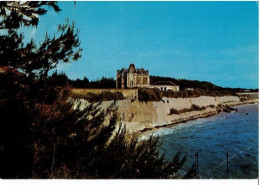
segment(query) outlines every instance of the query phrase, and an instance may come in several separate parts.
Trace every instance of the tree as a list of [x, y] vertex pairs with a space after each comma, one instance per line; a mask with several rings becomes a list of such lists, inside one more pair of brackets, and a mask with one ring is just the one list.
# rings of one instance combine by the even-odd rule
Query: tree
[[117, 115], [115, 103], [111, 105], [106, 109], [101, 109], [100, 104], [91, 104], [82, 110], [79, 109], [79, 105], [75, 107], [75, 102], [69, 102], [68, 96], [69, 90], [56, 81], [57, 74], [48, 77], [49, 71], [57, 66], [61, 62], [68, 62], [79, 59], [80, 55], [78, 32], [75, 28], [75, 24], [68, 21], [63, 25], [58, 25], [58, 34], [52, 37], [47, 34], [42, 43], [36, 44], [33, 40], [25, 44], [23, 38], [23, 34], [18, 34], [17, 29], [23, 26], [38, 26], [38, 16], [47, 13], [47, 7], [52, 7], [57, 13], [60, 9], [56, 2], [0, 2], [0, 14], [1, 20], [0, 25], [1, 33], [7, 33], [0, 35], [0, 47], [1, 69], [7, 69], [0, 73], [0, 115], [1, 119], [0, 126], [1, 133], [0, 144], [0, 178], [7, 178], [164, 178], [177, 177], [177, 173], [185, 161], [185, 157], [181, 157], [179, 153], [174, 157], [173, 161], [167, 161], [156, 149], [159, 139], [151, 137], [148, 141], [139, 141], [135, 136], [129, 137], [125, 129], [117, 124]]
[[[23, 26], [38, 26], [38, 17], [46, 13], [48, 7], [53, 8], [56, 12], [61, 11], [56, 2], [0, 2], [0, 14], [1, 18], [0, 27], [1, 31], [0, 40], [0, 55], [1, 59], [0, 66], [2, 68], [11, 69], [0, 74], [0, 83], [1, 87], [0, 94], [1, 137], [0, 139], [1, 151], [1, 167], [0, 172], [2, 178], [30, 178], [33, 170], [35, 150], [35, 138], [32, 131], [36, 114], [38, 104], [52, 104], [53, 102], [62, 100], [66, 94], [66, 89], [57, 89], [57, 87], [49, 85], [48, 71], [56, 67], [59, 62], [67, 62], [71, 59], [76, 61], [80, 56], [80, 52], [78, 36], [78, 32], [74, 30], [74, 24], [69, 25], [68, 21], [63, 25], [59, 25], [57, 34], [51, 37], [46, 34], [44, 41], [38, 45], [32, 39], [29, 43], [24, 43], [23, 38], [23, 34], [18, 34], [17, 29]], [[17, 75], [18, 70], [22, 75]]]

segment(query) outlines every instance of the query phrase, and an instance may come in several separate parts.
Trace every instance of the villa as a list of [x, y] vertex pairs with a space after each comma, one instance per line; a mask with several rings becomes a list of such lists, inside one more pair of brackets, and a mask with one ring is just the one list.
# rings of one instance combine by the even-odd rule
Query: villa
[[161, 81], [151, 84], [150, 83], [149, 71], [142, 68], [140, 69], [136, 68], [134, 64], [130, 64], [128, 69], [124, 68], [120, 69], [122, 70], [117, 70], [116, 81], [116, 88], [127, 89], [138, 88], [157, 88], [163, 91], [171, 90], [175, 92], [178, 92], [179, 90], [179, 86], [174, 83], [170, 81]]

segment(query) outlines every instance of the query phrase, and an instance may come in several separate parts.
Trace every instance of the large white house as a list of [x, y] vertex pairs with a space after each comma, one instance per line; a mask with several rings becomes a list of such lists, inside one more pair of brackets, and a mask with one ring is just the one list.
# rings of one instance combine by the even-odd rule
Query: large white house
[[157, 82], [156, 82], [150, 85], [149, 88], [157, 88], [163, 91], [172, 90], [174, 92], [178, 92], [179, 90], [179, 86], [174, 83], [170, 81], [159, 81]]

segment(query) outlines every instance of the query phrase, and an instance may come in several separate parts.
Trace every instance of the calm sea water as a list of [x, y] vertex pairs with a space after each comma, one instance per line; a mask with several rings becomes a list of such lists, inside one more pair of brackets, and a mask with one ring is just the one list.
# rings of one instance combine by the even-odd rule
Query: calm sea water
[[[194, 162], [194, 154], [198, 151], [199, 159], [199, 171], [198, 178], [204, 179], [208, 179], [212, 178], [217, 179], [247, 179], [258, 178], [258, 104], [237, 106], [238, 112], [230, 113], [221, 113], [209, 118], [200, 119], [181, 124], [172, 128], [163, 128], [154, 132], [153, 135], [160, 135], [160, 140], [164, 142], [159, 148], [160, 151], [166, 151], [166, 158], [170, 160], [177, 151], [181, 151], [187, 156], [187, 160], [183, 168], [183, 172], [188, 170]], [[229, 155], [229, 173], [226, 172], [226, 155], [227, 151]]]

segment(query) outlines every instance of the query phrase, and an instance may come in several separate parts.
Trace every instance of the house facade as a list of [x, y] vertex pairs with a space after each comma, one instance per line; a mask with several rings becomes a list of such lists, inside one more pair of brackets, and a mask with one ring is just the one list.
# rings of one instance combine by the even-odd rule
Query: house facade
[[149, 86], [149, 88], [157, 88], [161, 90], [161, 91], [165, 91], [172, 90], [174, 92], [178, 92], [179, 90], [179, 86], [174, 83], [170, 81], [159, 81], [157, 82], [156, 82]]
[[140, 69], [136, 68], [134, 64], [130, 64], [128, 69], [124, 68], [120, 69], [122, 70], [117, 70], [116, 83], [116, 88], [129, 88], [148, 87], [150, 84], [149, 71], [142, 68]]
[[150, 82], [149, 71], [142, 68], [138, 69], [139, 68], [136, 68], [134, 64], [130, 64], [128, 68], [129, 69], [123, 68], [121, 70], [117, 70], [116, 81], [116, 88], [126, 89], [137, 88], [145, 88], [143, 87], [150, 88], [157, 88], [163, 91], [171, 90], [175, 92], [178, 92], [179, 90], [179, 86], [174, 83], [170, 81], [159, 81], [151, 85], [150, 86]]

